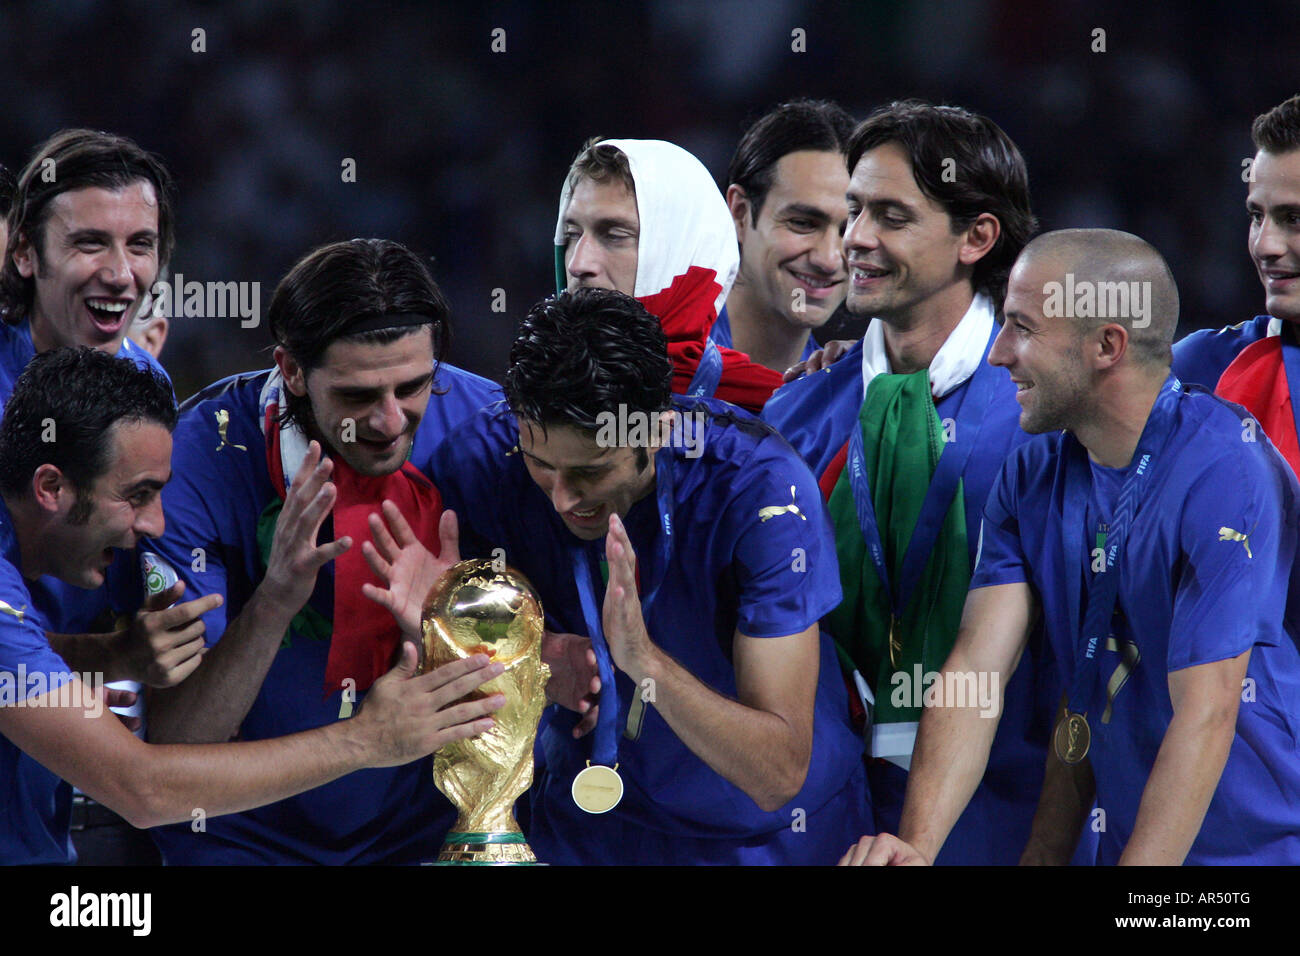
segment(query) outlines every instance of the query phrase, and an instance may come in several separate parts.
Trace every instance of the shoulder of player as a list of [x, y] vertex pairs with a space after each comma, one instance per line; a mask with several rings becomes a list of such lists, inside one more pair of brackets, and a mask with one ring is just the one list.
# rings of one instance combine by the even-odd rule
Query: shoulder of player
[[0, 556], [0, 630], [12, 634], [22, 632], [37, 635], [44, 641], [46, 623], [40, 611], [36, 608], [29, 589], [19, 569], [6, 558]]
[[491, 380], [446, 362], [442, 362], [437, 367], [434, 382], [434, 388], [449, 394], [460, 394], [478, 401], [481, 407], [489, 404], [504, 396], [501, 386]]
[[1169, 471], [1177, 474], [1181, 482], [1190, 485], [1209, 482], [1258, 483], [1270, 476], [1285, 483], [1286, 465], [1257, 422], [1247, 410], [1206, 390], [1189, 388], [1180, 405], [1174, 453]]
[[123, 340], [119, 356], [129, 359], [140, 368], [153, 371], [161, 375], [170, 383], [170, 375], [154, 355], [128, 338]]
[[181, 470], [183, 459], [233, 457], [228, 451], [256, 453], [261, 460], [264, 441], [259, 413], [259, 397], [271, 370], [232, 375], [212, 383], [182, 403], [173, 437], [174, 470]]
[[862, 359], [863, 339], [859, 340], [827, 369], [805, 375], [779, 388], [767, 402], [763, 411], [763, 419], [777, 426], [784, 434], [788, 428], [798, 428], [803, 410], [827, 401], [828, 397], [852, 388], [860, 401], [862, 390]]
[[1270, 319], [1269, 315], [1261, 315], [1245, 321], [1218, 329], [1203, 329], [1190, 333], [1172, 345], [1175, 366], [1184, 365], [1223, 353], [1233, 355], [1254, 342], [1266, 337]]
[[[817, 494], [815, 480], [794, 448], [771, 426], [748, 413], [716, 400], [684, 400], [676, 406], [690, 415], [699, 415], [696, 435], [702, 439], [696, 455], [689, 447], [673, 446], [677, 500], [702, 508], [701, 516], [711, 523], [737, 508], [747, 514], [751, 505], [783, 507], [793, 504], [810, 507], [802, 498]], [[790, 488], [791, 483], [805, 488], [806, 494], [792, 499]]]
[[498, 399], [472, 413], [438, 443], [431, 454], [430, 465], [435, 483], [441, 487], [444, 481], [453, 482], [466, 476], [466, 469], [507, 467], [510, 460], [518, 456], [518, 430], [515, 418], [505, 401]]

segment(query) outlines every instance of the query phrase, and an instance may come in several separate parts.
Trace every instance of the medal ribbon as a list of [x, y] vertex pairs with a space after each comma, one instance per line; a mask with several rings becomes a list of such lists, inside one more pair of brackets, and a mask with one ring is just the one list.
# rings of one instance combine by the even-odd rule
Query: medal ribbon
[[[587, 546], [581, 545], [572, 550], [575, 583], [578, 590], [581, 607], [596, 658], [602, 686], [599, 701], [600, 711], [592, 745], [592, 763], [610, 766], [617, 765], [619, 714], [620, 710], [613, 663], [603, 632], [601, 606], [596, 599], [591, 556]], [[641, 601], [642, 618], [647, 618], [649, 609], [665, 578], [671, 556], [673, 484], [672, 452], [662, 448], [655, 456], [656, 474], [656, 500], [660, 521], [659, 567], [655, 571], [655, 581]]]
[[856, 511], [864, 541], [878, 576], [891, 600], [891, 613], [896, 622], [900, 620], [937, 540], [945, 518], [952, 504], [964, 469], [978, 440], [998, 383], [997, 369], [982, 360], [971, 379], [958, 411], [954, 432], [964, 439], [946, 443], [934, 470], [914, 529], [902, 559], [897, 589], [890, 586], [890, 577], [871, 492], [866, 474], [861, 423], [855, 420], [849, 442], [847, 465]]
[[689, 397], [696, 398], [702, 397], [708, 398], [713, 396], [721, 380], [723, 369], [723, 359], [720, 351], [714, 340], [708, 339], [705, 343], [704, 353], [685, 394]]
[[1070, 689], [1067, 707], [1069, 713], [1084, 714], [1095, 688], [1102, 650], [1106, 648], [1119, 587], [1118, 561], [1141, 500], [1173, 433], [1172, 423], [1183, 387], [1174, 375], [1169, 376], [1157, 397], [1131, 461], [1137, 464], [1123, 482], [1107, 536], [1104, 570], [1095, 575], [1088, 589], [1086, 612], [1082, 618], [1079, 613], [1084, 578], [1090, 552], [1086, 547], [1086, 510], [1091, 491], [1091, 474], [1085, 448], [1072, 436], [1068, 441], [1063, 509], [1067, 591], [1072, 642], [1083, 656]]

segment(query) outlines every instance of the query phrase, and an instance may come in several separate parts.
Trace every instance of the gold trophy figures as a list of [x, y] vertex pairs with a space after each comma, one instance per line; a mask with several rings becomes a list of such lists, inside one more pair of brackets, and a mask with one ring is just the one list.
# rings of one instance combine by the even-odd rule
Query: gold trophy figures
[[433, 587], [423, 608], [423, 672], [479, 652], [505, 665], [504, 673], [480, 687], [474, 697], [505, 694], [506, 704], [494, 714], [495, 728], [476, 737], [448, 743], [435, 753], [433, 775], [436, 786], [460, 811], [454, 828], [449, 832], [437, 862], [456, 864], [520, 864], [537, 862], [512, 813], [515, 800], [531, 786], [533, 771], [532, 752], [550, 670], [540, 658], [544, 621], [539, 599], [527, 578], [513, 569], [495, 570], [490, 560], [465, 560], [448, 569]]

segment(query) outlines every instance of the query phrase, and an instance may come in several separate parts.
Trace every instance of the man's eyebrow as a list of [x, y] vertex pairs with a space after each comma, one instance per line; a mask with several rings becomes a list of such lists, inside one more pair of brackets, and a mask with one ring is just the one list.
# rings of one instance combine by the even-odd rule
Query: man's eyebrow
[[[610, 216], [597, 219], [590, 224], [593, 231], [607, 230], [613, 228], [623, 228], [631, 230], [638, 230], [639, 225], [636, 221], [623, 217]], [[566, 216], [564, 224], [568, 226], [582, 226], [577, 220]]]
[[1261, 211], [1266, 212], [1271, 216], [1300, 214], [1300, 203], [1280, 203], [1270, 207], [1267, 207], [1260, 203], [1248, 200], [1246, 205], [1248, 211]]
[[[608, 450], [606, 450], [606, 457], [596, 461], [581, 465], [574, 465], [568, 466], [563, 470], [574, 471], [589, 471], [602, 469], [609, 467], [608, 454]], [[530, 452], [525, 450], [521, 447], [520, 452], [523, 456], [539, 464], [552, 468], [557, 468], [554, 464]]]
[[827, 212], [819, 207], [805, 203], [793, 202], [781, 207], [780, 216], [801, 216], [822, 221], [829, 221], [831, 217]]
[[895, 209], [912, 216], [916, 215], [916, 207], [902, 200], [894, 198], [879, 198], [870, 200], [866, 203], [867, 207], [875, 211], [882, 212]]
[[171, 478], [171, 472], [169, 472], [167, 477], [161, 481], [151, 478], [142, 479], [135, 482], [128, 486], [122, 493], [122, 497], [130, 497], [140, 491], [145, 490], [160, 491]]

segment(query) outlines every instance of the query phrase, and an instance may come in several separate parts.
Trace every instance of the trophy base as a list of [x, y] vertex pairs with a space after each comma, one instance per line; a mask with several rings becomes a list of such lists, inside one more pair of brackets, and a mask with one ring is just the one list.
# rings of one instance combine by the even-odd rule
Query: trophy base
[[449, 832], [435, 865], [538, 865], [538, 861], [528, 845], [522, 833], [516, 830], [492, 832]]

